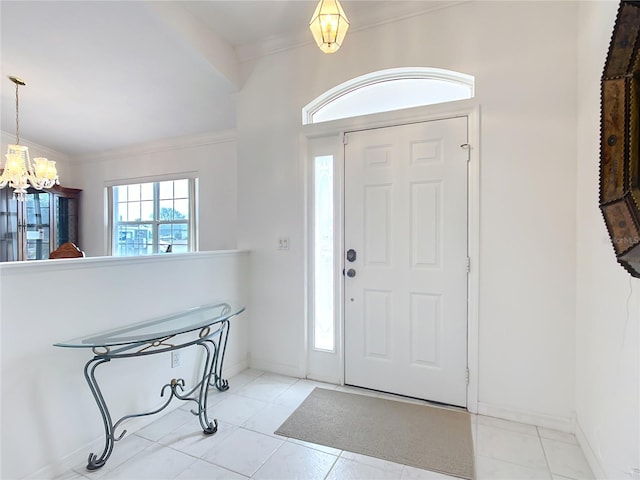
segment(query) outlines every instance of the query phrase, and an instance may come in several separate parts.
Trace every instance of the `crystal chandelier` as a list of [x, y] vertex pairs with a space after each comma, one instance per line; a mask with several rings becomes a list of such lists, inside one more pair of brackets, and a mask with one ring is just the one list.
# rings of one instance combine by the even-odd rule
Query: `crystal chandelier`
[[325, 53], [335, 53], [340, 47], [345, 37], [349, 26], [349, 22], [341, 5], [338, 0], [320, 0], [313, 15], [309, 25], [314, 38], [319, 48]]
[[32, 163], [29, 154], [28, 147], [20, 145], [19, 132], [19, 101], [18, 92], [19, 86], [26, 86], [25, 82], [16, 77], [11, 76], [7, 77], [15, 84], [16, 112], [16, 144], [10, 144], [7, 151], [5, 167], [0, 175], [0, 189], [8, 185], [14, 189], [13, 198], [22, 201], [26, 200], [27, 190], [30, 186], [40, 190], [46, 188], [50, 188], [59, 183], [55, 162], [42, 157], [34, 158]]

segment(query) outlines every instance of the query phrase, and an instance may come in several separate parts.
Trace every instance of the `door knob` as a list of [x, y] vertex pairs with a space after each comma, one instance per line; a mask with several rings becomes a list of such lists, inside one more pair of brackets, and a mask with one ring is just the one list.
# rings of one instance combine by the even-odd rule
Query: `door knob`
[[353, 270], [352, 268], [346, 271], [348, 272], [346, 273], [348, 277], [352, 278], [356, 276], [356, 272], [354, 268]]

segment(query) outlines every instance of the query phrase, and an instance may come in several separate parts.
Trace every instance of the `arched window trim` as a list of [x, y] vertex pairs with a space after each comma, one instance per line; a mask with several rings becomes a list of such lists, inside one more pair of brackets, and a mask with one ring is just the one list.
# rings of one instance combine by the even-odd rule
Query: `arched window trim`
[[450, 82], [470, 87], [472, 98], [474, 95], [474, 88], [475, 80], [474, 76], [454, 71], [436, 68], [426, 67], [409, 67], [405, 68], [396, 68], [377, 71], [366, 74], [347, 81], [325, 92], [302, 108], [302, 125], [313, 124], [313, 116], [321, 109], [345, 95], [362, 88], [379, 83], [398, 80], [415, 79], [436, 80]]

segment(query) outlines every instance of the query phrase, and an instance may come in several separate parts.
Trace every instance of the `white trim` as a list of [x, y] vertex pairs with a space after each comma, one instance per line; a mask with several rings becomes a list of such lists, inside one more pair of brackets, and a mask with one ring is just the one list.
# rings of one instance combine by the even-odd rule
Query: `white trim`
[[313, 117], [318, 111], [347, 94], [368, 86], [384, 82], [413, 79], [436, 80], [450, 82], [467, 86], [471, 88], [471, 99], [474, 95], [474, 77], [470, 75], [454, 71], [436, 68], [426, 67], [406, 67], [404, 68], [397, 68], [375, 71], [349, 80], [327, 91], [303, 107], [302, 112], [302, 121], [303, 125], [314, 124]]
[[[347, 131], [359, 130], [466, 116], [469, 120], [468, 129], [470, 148], [469, 180], [468, 187], [468, 214], [469, 218], [468, 247], [471, 260], [471, 270], [468, 278], [469, 294], [468, 315], [468, 336], [467, 359], [469, 371], [469, 383], [467, 389], [467, 409], [473, 413], [478, 413], [479, 369], [478, 347], [479, 343], [479, 289], [480, 267], [479, 256], [480, 234], [480, 147], [480, 106], [474, 99], [460, 101], [381, 113], [303, 126], [300, 133], [306, 140], [333, 135], [339, 138]], [[340, 142], [336, 147], [336, 160], [339, 167], [334, 170], [334, 180], [338, 191], [343, 195], [344, 189], [344, 151]], [[340, 383], [344, 385], [344, 314], [341, 310], [337, 326], [340, 337], [338, 354], [340, 365]], [[344, 231], [342, 212], [343, 197], [339, 198], [340, 216], [336, 218], [334, 234], [340, 241], [339, 252], [344, 251], [343, 239]], [[314, 372], [315, 378], [323, 377], [334, 378], [330, 375]], [[343, 289], [343, 277], [339, 274], [340, 288]], [[309, 152], [305, 151], [305, 162], [309, 162]], [[344, 299], [340, 296], [340, 304], [344, 309]], [[310, 261], [308, 254], [305, 258], [306, 264]], [[342, 263], [344, 255], [339, 255]]]
[[345, 251], [344, 232], [344, 210], [345, 188], [345, 150], [343, 140], [346, 131], [340, 130], [337, 139], [335, 166], [334, 173], [334, 181], [336, 181], [336, 188], [335, 192], [338, 196], [335, 200], [336, 212], [334, 234], [337, 241], [337, 247], [340, 254], [336, 256], [339, 263], [337, 265], [338, 272], [336, 286], [336, 338], [339, 346], [337, 351], [338, 365], [338, 377], [340, 386], [345, 384], [345, 357], [344, 344], [345, 298], [344, 294], [345, 290], [345, 278], [341, 273], [343, 268], [345, 268], [345, 255], [341, 253]]
[[199, 179], [196, 175], [189, 183], [189, 203], [190, 213], [193, 217], [193, 221], [189, 221], [189, 236], [191, 243], [191, 251], [195, 252], [199, 251], [200, 226], [199, 203]]
[[607, 478], [606, 474], [599, 461], [578, 421], [576, 421], [575, 428], [575, 436], [588, 463], [596, 479], [603, 479]]
[[185, 172], [179, 172], [166, 174], [137, 177], [129, 177], [121, 179], [109, 179], [104, 181], [104, 187], [106, 188], [110, 187], [146, 183], [152, 183], [166, 181], [188, 179], [197, 179], [199, 171], [187, 171]]
[[508, 420], [519, 423], [527, 424], [560, 431], [568, 433], [574, 433], [575, 419], [571, 417], [552, 416], [550, 415], [498, 406], [482, 402], [478, 402], [478, 409], [477, 413], [481, 415]]
[[179, 261], [184, 262], [189, 261], [202, 262], [204, 258], [209, 257], [238, 256], [250, 254], [248, 250], [219, 250], [215, 251], [163, 254], [129, 257], [115, 257], [109, 256], [46, 260], [4, 262], [0, 263], [0, 274], [4, 276], [11, 275], [32, 274], [38, 271], [52, 270], [57, 271], [87, 269], [91, 269], [101, 264], [107, 263], [109, 267], [117, 268], [129, 265], [159, 262], [174, 262]]
[[157, 153], [222, 143], [235, 142], [237, 138], [236, 130], [223, 130], [225, 131], [212, 132], [165, 139], [148, 143], [97, 152], [86, 155], [78, 155], [70, 159], [74, 162], [91, 163], [96, 163], [114, 160], [119, 160], [125, 157], [137, 157], [147, 155], [151, 155]]
[[480, 274], [480, 191], [480, 106], [476, 105], [468, 115], [468, 140], [470, 151], [468, 170], [468, 254], [470, 261], [470, 270], [468, 276], [467, 342], [467, 364], [469, 371], [469, 380], [467, 390], [467, 409], [472, 413], [477, 413], [478, 409], [479, 375], [479, 296]]
[[[74, 159], [66, 153], [61, 152], [21, 137], [20, 140], [20, 144], [29, 148], [31, 156], [43, 156], [50, 159], [53, 158], [57, 161], [60, 160], [71, 163]], [[15, 133], [10, 133], [3, 130], [0, 132], [2, 140], [1, 144], [9, 143], [7, 144], [12, 144], [15, 137]], [[6, 145], [2, 146], [6, 148]]]
[[444, 119], [459, 116], [467, 116], [477, 110], [479, 111], [479, 104], [473, 99], [466, 99], [457, 101], [390, 111], [364, 115], [356, 117], [340, 119], [314, 124], [308, 124], [301, 127], [302, 134], [309, 138], [314, 138], [338, 134], [342, 132], [392, 126], [425, 121]]
[[310, 285], [311, 279], [310, 267], [308, 259], [310, 255], [310, 242], [312, 242], [312, 238], [309, 234], [309, 227], [310, 223], [309, 216], [309, 178], [310, 174], [309, 161], [311, 154], [309, 150], [309, 142], [306, 137], [299, 136], [299, 166], [303, 181], [302, 191], [303, 195], [303, 262], [304, 287], [303, 336], [302, 362], [301, 362], [303, 374], [309, 371], [309, 360], [311, 330], [309, 326], [311, 312], [310, 299]]
[[111, 256], [114, 248], [114, 238], [113, 232], [114, 228], [113, 215], [113, 209], [114, 195], [113, 188], [105, 185], [103, 189], [106, 202], [104, 205], [104, 223], [105, 227], [104, 230], [106, 250], [103, 252], [105, 256]]
[[255, 368], [264, 371], [276, 374], [300, 379], [305, 378], [304, 372], [301, 366], [281, 363], [260, 357], [256, 357], [250, 354], [249, 355], [249, 368]]
[[308, 374], [307, 376], [306, 374], [306, 379], [314, 381], [319, 382], [335, 385], [344, 385], [344, 382], [338, 377], [325, 376]]
[[313, 255], [315, 247], [312, 233], [314, 222], [314, 206], [312, 198], [315, 190], [313, 160], [316, 156], [327, 155], [333, 157], [334, 193], [334, 225], [341, 223], [341, 213], [342, 191], [336, 179], [341, 173], [341, 148], [340, 135], [329, 135], [325, 137], [310, 139], [306, 137], [301, 137], [301, 145], [305, 145], [301, 153], [305, 170], [305, 226], [306, 244], [305, 261], [306, 294], [305, 333], [305, 373], [307, 378], [330, 380], [330, 383], [338, 383], [340, 376], [342, 338], [340, 328], [341, 323], [342, 295], [342, 277], [340, 273], [342, 268], [341, 247], [341, 239], [337, 237], [334, 230], [334, 276], [337, 280], [334, 286], [334, 348], [331, 352], [313, 348], [314, 310], [314, 300], [311, 292], [314, 285], [314, 278]]

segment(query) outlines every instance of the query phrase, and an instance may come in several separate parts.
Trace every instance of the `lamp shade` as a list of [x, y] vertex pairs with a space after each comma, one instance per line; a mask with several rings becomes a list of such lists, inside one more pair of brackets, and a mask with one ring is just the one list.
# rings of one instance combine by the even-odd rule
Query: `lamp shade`
[[6, 162], [4, 170], [6, 172], [5, 176], [14, 175], [20, 175], [27, 170], [28, 154], [28, 149], [26, 146], [18, 145], [8, 145], [8, 151], [6, 155]]
[[310, 22], [309, 26], [313, 36], [319, 48], [325, 53], [335, 53], [340, 47], [345, 37], [349, 26], [349, 22], [341, 5], [338, 0], [320, 0]]
[[37, 157], [33, 159], [34, 163], [34, 172], [37, 177], [45, 180], [46, 181], [54, 181], [57, 177], [57, 170], [55, 166], [55, 162], [51, 161], [46, 158]]

